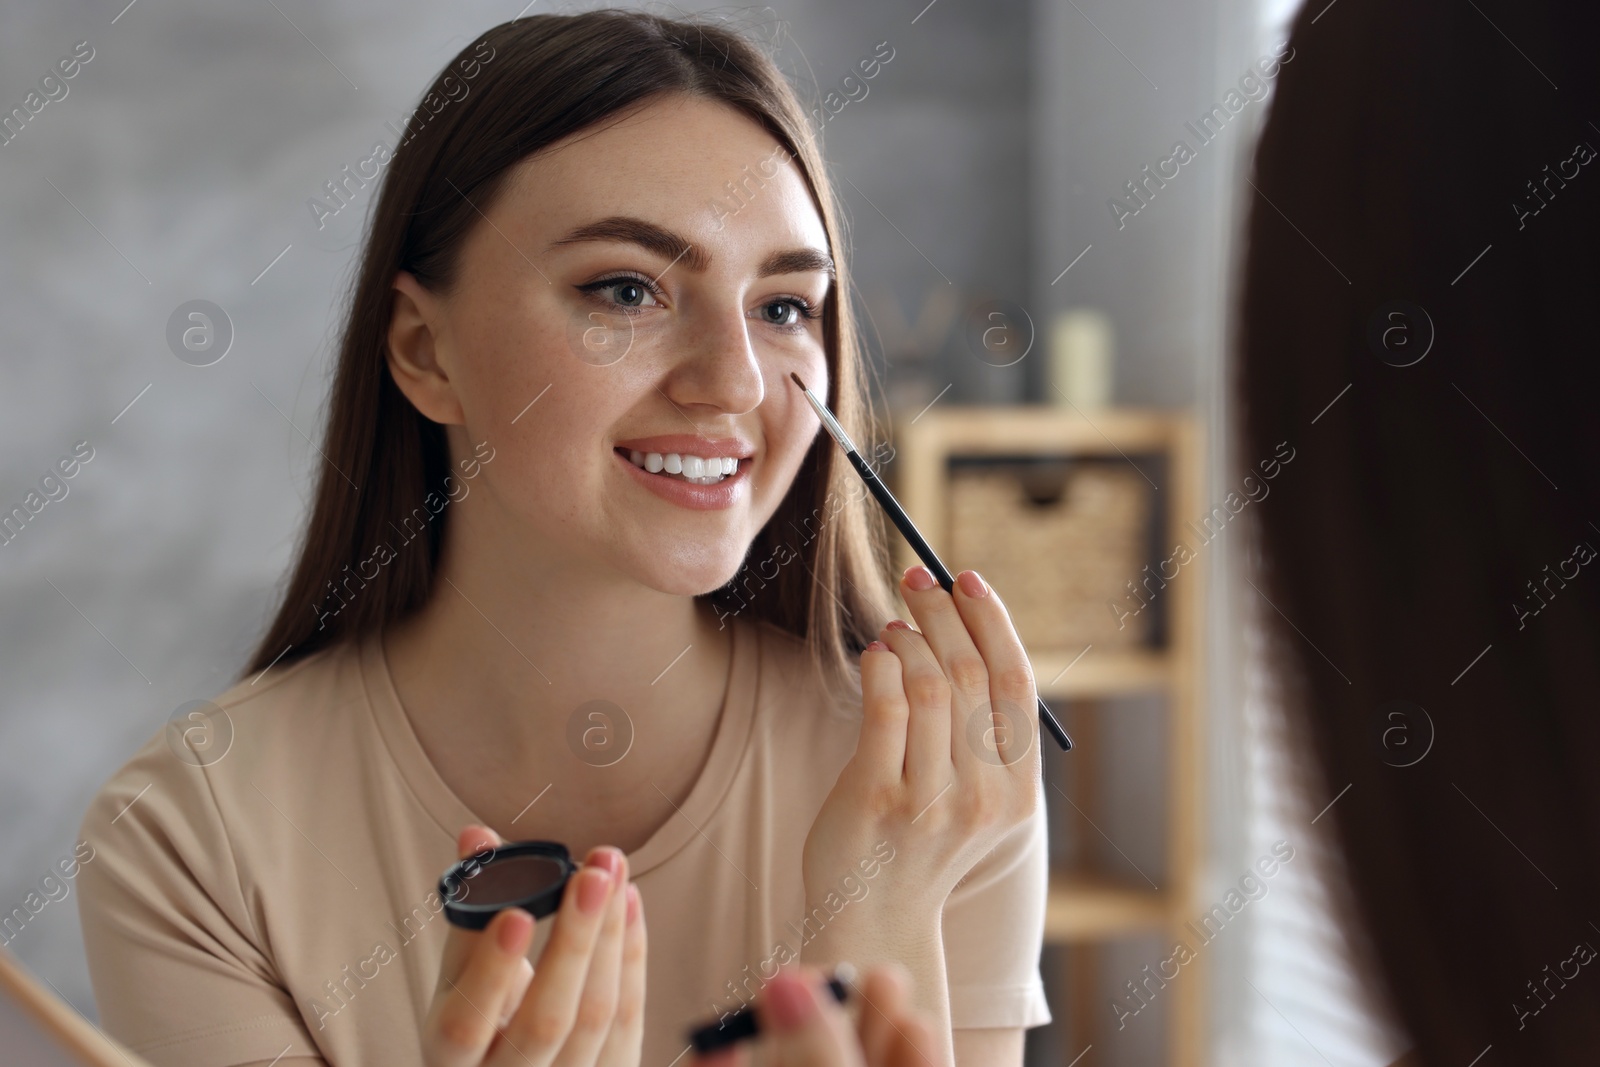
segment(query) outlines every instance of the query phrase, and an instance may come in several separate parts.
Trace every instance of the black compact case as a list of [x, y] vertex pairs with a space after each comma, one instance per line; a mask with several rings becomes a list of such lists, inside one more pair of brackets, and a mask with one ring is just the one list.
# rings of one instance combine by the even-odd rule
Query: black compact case
[[565, 846], [557, 842], [533, 840], [505, 844], [479, 852], [452, 865], [439, 880], [439, 893], [447, 920], [455, 926], [482, 931], [499, 911], [509, 907], [522, 907], [537, 918], [550, 915], [558, 909], [567, 882], [578, 869]]

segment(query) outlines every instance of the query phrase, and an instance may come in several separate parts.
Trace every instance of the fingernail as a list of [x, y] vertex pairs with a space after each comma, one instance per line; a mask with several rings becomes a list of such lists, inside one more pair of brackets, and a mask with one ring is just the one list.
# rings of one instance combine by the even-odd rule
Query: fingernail
[[958, 574], [956, 581], [967, 595], [974, 598], [981, 598], [987, 596], [989, 591], [985, 582], [975, 571], [967, 570]]
[[497, 941], [503, 951], [513, 956], [524, 955], [528, 947], [528, 940], [533, 927], [533, 917], [521, 908], [509, 908], [504, 910], [498, 918]]
[[602, 868], [590, 867], [579, 874], [580, 885], [578, 890], [580, 910], [588, 914], [596, 914], [602, 909], [608, 897], [611, 884], [611, 874]]
[[[480, 853], [492, 847], [492, 837], [484, 827], [474, 824], [465, 827], [458, 833], [457, 846], [458, 857], [463, 858]], [[482, 845], [477, 844], [481, 839]]]
[[640, 902], [639, 893], [636, 885], [630, 883], [627, 889], [627, 906], [626, 921], [628, 925], [634, 924], [638, 919], [640, 912]]
[[801, 978], [790, 974], [781, 972], [771, 980], [766, 989], [767, 998], [766, 1003], [773, 1020], [779, 1030], [791, 1030], [799, 1028], [810, 1018], [815, 1009], [814, 1003]]
[[880, 640], [874, 640], [867, 646], [864, 651], [881, 651], [888, 650], [889, 646]]
[[909, 624], [902, 620], [898, 619], [894, 619], [887, 623], [885, 629], [911, 630], [912, 628]]
[[586, 865], [591, 866], [605, 870], [614, 879], [620, 875], [621, 863], [621, 855], [619, 851], [609, 846], [601, 846], [591, 851], [586, 860]]
[[936, 583], [933, 575], [926, 566], [919, 564], [907, 569], [903, 576], [908, 586], [914, 591], [924, 591], [932, 588]]

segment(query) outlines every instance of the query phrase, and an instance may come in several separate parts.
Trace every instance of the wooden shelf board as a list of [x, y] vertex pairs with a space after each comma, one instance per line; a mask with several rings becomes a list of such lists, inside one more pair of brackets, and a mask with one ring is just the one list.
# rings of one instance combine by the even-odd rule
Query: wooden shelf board
[[1168, 921], [1168, 896], [1162, 892], [1079, 874], [1052, 873], [1045, 920], [1045, 941], [1051, 943], [1100, 939], [1123, 933], [1159, 929]]
[[1086, 654], [1080, 650], [1068, 653], [1030, 652], [1030, 660], [1040, 695], [1047, 699], [1100, 696], [1163, 690], [1170, 682], [1170, 658], [1166, 653], [1147, 651], [1097, 651], [1092, 646]]
[[1063, 405], [1030, 404], [1003, 407], [998, 418], [995, 406], [940, 405], [912, 424], [895, 417], [894, 424], [907, 439], [921, 434], [950, 454], [1036, 453], [1057, 451], [1116, 455], [1123, 452], [1165, 451], [1172, 439], [1174, 413], [1148, 409], [1096, 410], [1086, 417]]

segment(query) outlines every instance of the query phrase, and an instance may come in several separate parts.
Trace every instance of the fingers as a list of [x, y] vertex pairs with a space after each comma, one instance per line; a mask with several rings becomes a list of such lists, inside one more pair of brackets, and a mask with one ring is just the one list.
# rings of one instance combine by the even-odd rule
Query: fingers
[[869, 648], [861, 654], [863, 721], [855, 752], [876, 784], [898, 785], [905, 774], [907, 754], [907, 731], [910, 715], [901, 660], [886, 641], [880, 649]]
[[952, 780], [951, 725], [951, 688], [925, 637], [899, 620], [894, 620], [878, 635], [897, 656], [903, 676], [903, 695], [909, 706], [906, 730], [905, 781], [918, 806], [932, 801]]
[[855, 991], [861, 1001], [858, 1029], [860, 1042], [866, 1062], [873, 1067], [886, 1063], [898, 1039], [896, 1029], [901, 1015], [905, 1014], [910, 979], [903, 966], [894, 963], [874, 966], [857, 982]]
[[598, 1067], [627, 1067], [638, 1064], [642, 1046], [647, 960], [647, 941], [643, 902], [636, 885], [629, 883], [624, 897], [625, 923], [621, 962], [622, 968], [617, 1005], [611, 1028], [598, 1060]]
[[505, 994], [497, 1020], [497, 1028], [503, 1030], [509, 1023], [517, 1007], [521, 1002], [531, 981], [534, 971], [532, 964], [524, 955], [512, 984]]
[[763, 989], [758, 1007], [762, 1028], [772, 1052], [770, 1062], [780, 1067], [862, 1067], [863, 1062], [858, 1042], [846, 1015], [829, 993], [824, 992], [820, 977], [813, 972], [804, 974], [791, 970], [782, 970]]
[[[965, 725], [966, 713], [989, 699], [988, 668], [968, 628], [968, 622], [956, 607], [952, 597], [967, 595], [957, 585], [947, 594], [936, 582], [927, 567], [919, 564], [907, 569], [900, 583], [901, 594], [931, 649], [940, 673], [947, 679], [954, 698], [952, 702], [956, 730]], [[982, 625], [989, 625], [993, 619], [987, 617], [979, 620]], [[992, 604], [999, 603], [991, 596], [986, 599]]]
[[614, 889], [607, 900], [599, 933], [593, 948], [572, 1027], [555, 1061], [555, 1067], [594, 1067], [611, 1029], [619, 998], [624, 937], [628, 907], [628, 865], [625, 855], [615, 848], [601, 848], [593, 853], [593, 862], [609, 871]]
[[[862, 1003], [859, 1033], [852, 1032], [848, 1016], [828, 992], [816, 967], [785, 967], [761, 991], [757, 1007], [760, 1017], [764, 1062], [782, 1067], [933, 1067], [932, 1052], [936, 1047], [931, 1021], [910, 1007], [910, 976], [903, 966], [893, 962], [872, 967], [855, 987], [855, 995]], [[747, 1058], [741, 1046], [730, 1046], [713, 1055], [694, 1058], [693, 1067], [742, 1067]]]
[[443, 989], [435, 996], [421, 1033], [425, 1062], [431, 1067], [477, 1067], [494, 1038], [501, 1006], [510, 991], [520, 983], [535, 925], [533, 917], [520, 908], [502, 910], [482, 932], [470, 932], [452, 928], [452, 932], [471, 933], [476, 939], [459, 977], [442, 976]]
[[[448, 981], [456, 979], [462, 972], [471, 953], [484, 936], [484, 931], [473, 931], [450, 925], [441, 961], [439, 978], [436, 984], [435, 997], [440, 996], [449, 988]], [[502, 840], [492, 829], [479, 825], [468, 825], [459, 832], [457, 842], [457, 859], [463, 859], [483, 853], [502, 844]], [[499, 1004], [486, 1008], [492, 1016], [499, 1010]]]
[[552, 1061], [572, 1030], [586, 986], [586, 977], [607, 916], [615, 882], [608, 870], [596, 862], [604, 850], [596, 849], [568, 882], [547, 943], [523, 999], [506, 1030], [504, 1044], [498, 1046], [488, 1062], [493, 1067], [521, 1067], [527, 1063], [544, 1064]]
[[1008, 766], [1014, 766], [1033, 749], [1039, 731], [1036, 684], [1028, 655], [1016, 632], [1008, 611], [998, 596], [976, 572], [964, 571], [957, 575], [952, 600], [987, 668], [988, 697], [995, 716], [994, 739], [1000, 760]]
[[[983, 757], [990, 747], [998, 752], [998, 762], [1010, 764], [1027, 751], [1035, 730], [1036, 704], [1035, 685], [1029, 660], [1002, 601], [975, 571], [960, 572], [949, 594], [940, 588], [924, 566], [909, 567], [901, 583], [901, 592], [952, 688], [952, 727], [957, 743], [953, 757], [958, 766]], [[969, 721], [986, 703], [994, 717], [994, 730], [981, 726], [974, 736], [968, 735]], [[913, 588], [913, 580], [924, 589]]]
[[933, 1051], [938, 1047], [932, 1022], [925, 1016], [908, 1014], [902, 1017], [895, 1035], [895, 1041], [886, 1058], [880, 1063], [872, 1063], [870, 1067], [934, 1067]]
[[871, 967], [856, 988], [863, 1003], [859, 1024], [859, 1037], [867, 1067], [933, 1067], [932, 1055], [937, 1047], [931, 1023], [927, 1016], [915, 1011], [910, 1002], [911, 977], [902, 964], [892, 961]]
[[462, 829], [458, 835], [457, 846], [458, 859], [463, 859], [470, 855], [496, 847], [504, 843], [502, 838], [493, 830], [482, 825], [470, 824]]

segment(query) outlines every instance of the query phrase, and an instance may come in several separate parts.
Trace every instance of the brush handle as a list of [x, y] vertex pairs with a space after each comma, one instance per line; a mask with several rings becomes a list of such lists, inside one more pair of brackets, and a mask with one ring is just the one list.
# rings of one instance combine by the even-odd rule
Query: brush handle
[[[846, 455], [860, 476], [920, 559], [930, 570], [941, 587], [948, 593], [953, 589], [954, 579], [890, 491], [861, 457], [857, 451], [849, 450]], [[1037, 700], [1039, 720], [1063, 751], [1072, 750], [1072, 741], [1041, 697]]]

